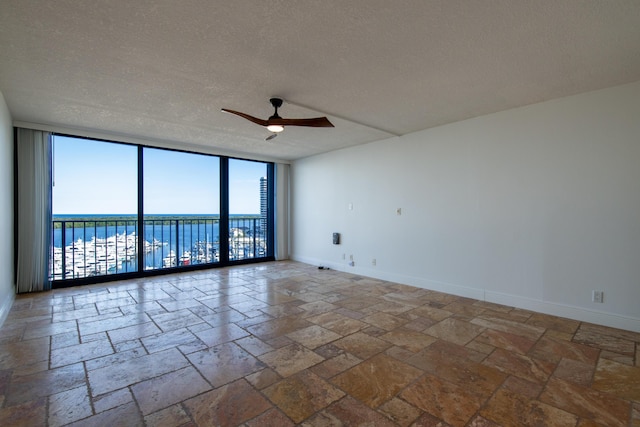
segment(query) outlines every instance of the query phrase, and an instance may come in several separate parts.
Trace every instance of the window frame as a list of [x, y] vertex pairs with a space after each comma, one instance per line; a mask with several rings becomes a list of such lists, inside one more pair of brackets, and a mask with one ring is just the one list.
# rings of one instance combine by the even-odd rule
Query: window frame
[[[275, 261], [275, 250], [274, 246], [275, 238], [275, 204], [274, 200], [275, 194], [275, 164], [271, 162], [198, 152], [194, 151], [118, 141], [60, 133], [52, 133], [52, 137], [59, 136], [107, 143], [122, 144], [137, 147], [137, 227], [138, 271], [109, 274], [78, 278], [52, 280], [52, 288], [61, 288], [129, 279], [149, 277], [180, 272], [185, 272], [238, 265]], [[144, 208], [144, 152], [145, 148], [215, 157], [219, 159], [219, 211], [219, 226], [220, 250], [219, 261], [213, 263], [185, 265], [149, 270], [144, 269], [144, 245], [145, 239], [139, 237], [145, 235], [144, 226], [145, 217]], [[267, 243], [267, 250], [265, 256], [234, 260], [229, 259], [229, 159], [255, 162], [265, 164], [267, 169], [267, 219], [268, 227], [266, 239]], [[53, 252], [53, 239], [50, 247]], [[51, 221], [51, 232], [54, 232]]]

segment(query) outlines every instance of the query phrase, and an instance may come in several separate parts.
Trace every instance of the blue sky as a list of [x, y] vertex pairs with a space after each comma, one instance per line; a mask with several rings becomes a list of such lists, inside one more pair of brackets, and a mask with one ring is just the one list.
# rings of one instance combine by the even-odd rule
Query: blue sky
[[[54, 163], [53, 214], [135, 214], [137, 210], [137, 146], [57, 136], [54, 139]], [[217, 157], [149, 148], [144, 149], [145, 214], [219, 214], [219, 165]], [[229, 163], [230, 197], [230, 214], [259, 214], [259, 179], [266, 174], [266, 163], [230, 159]]]

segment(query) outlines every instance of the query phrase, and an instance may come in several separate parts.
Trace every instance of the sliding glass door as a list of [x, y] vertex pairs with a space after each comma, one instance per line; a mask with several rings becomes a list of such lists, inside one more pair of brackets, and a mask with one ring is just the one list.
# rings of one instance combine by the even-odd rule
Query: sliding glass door
[[265, 163], [234, 159], [229, 159], [229, 211], [228, 222], [229, 244], [229, 260], [234, 261], [266, 257], [271, 251], [268, 236], [271, 228], [270, 223], [268, 199], [269, 195], [268, 176], [269, 165]]
[[150, 270], [183, 266], [218, 263], [220, 259], [220, 161], [218, 157], [189, 153], [149, 148], [144, 148], [142, 152], [143, 160], [143, 205], [144, 217], [145, 257], [144, 270]]

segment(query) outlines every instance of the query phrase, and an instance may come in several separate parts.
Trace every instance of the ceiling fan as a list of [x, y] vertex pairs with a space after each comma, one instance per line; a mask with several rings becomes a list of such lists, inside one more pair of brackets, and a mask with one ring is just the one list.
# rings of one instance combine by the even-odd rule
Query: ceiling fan
[[270, 140], [276, 137], [278, 133], [283, 131], [285, 126], [321, 127], [334, 127], [334, 125], [325, 117], [294, 119], [281, 118], [278, 114], [278, 108], [282, 107], [283, 101], [281, 98], [271, 98], [270, 101], [275, 110], [274, 114], [266, 120], [261, 119], [241, 112], [228, 109], [222, 109], [223, 112], [234, 114], [266, 128], [273, 133], [265, 140]]

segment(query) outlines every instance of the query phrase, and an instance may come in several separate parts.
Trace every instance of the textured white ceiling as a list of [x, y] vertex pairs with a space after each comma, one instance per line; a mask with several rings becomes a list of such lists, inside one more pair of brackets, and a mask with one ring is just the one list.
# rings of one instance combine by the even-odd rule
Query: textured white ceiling
[[[118, 138], [137, 138], [194, 150], [235, 153], [241, 156], [290, 160], [563, 96], [640, 80], [640, 0], [491, 0], [479, 1], [457, 0], [327, 0], [215, 1], [135, 0], [88, 1], [66, 0], [2, 0], [0, 7], [0, 87], [15, 121], [97, 131]], [[273, 112], [267, 99], [276, 94], [290, 101], [279, 110], [283, 117], [312, 117], [326, 114], [336, 124], [334, 129], [289, 128], [270, 143], [264, 141], [268, 131], [241, 118], [220, 112], [223, 107], [266, 118]]]

